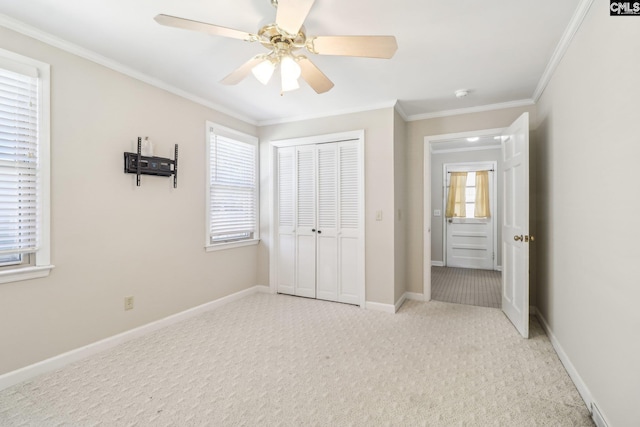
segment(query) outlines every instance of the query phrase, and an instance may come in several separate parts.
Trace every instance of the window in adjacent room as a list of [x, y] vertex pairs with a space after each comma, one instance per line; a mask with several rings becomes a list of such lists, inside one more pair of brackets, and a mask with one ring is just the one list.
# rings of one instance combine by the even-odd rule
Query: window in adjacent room
[[207, 121], [207, 151], [208, 181], [207, 204], [207, 250], [258, 243], [258, 140], [254, 137]]
[[0, 48], [0, 283], [43, 277], [50, 273], [49, 227], [49, 179], [49, 65]]
[[458, 217], [465, 218], [489, 218], [491, 215], [490, 210], [489, 187], [489, 170], [483, 170], [481, 171], [457, 172], [449, 172], [449, 182], [445, 216], [448, 218]]

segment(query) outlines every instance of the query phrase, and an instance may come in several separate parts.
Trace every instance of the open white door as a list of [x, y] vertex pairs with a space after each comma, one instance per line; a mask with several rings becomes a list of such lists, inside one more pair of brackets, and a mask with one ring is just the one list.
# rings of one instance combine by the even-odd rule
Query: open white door
[[503, 311], [524, 338], [528, 338], [529, 330], [529, 182], [529, 113], [524, 113], [508, 128], [503, 131], [502, 136], [503, 171], [503, 213], [502, 246], [503, 266], [502, 279], [503, 283], [502, 302]]

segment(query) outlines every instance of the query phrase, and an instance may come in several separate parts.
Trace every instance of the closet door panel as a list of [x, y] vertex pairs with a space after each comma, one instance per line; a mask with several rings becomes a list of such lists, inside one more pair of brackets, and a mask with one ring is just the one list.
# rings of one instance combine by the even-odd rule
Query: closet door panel
[[316, 148], [311, 146], [296, 147], [296, 225], [295, 229], [296, 241], [296, 278], [295, 295], [316, 298], [316, 214], [317, 210], [316, 201]]
[[316, 298], [316, 259], [315, 255], [316, 249], [316, 244], [314, 236], [304, 235], [297, 235], [296, 265], [297, 281], [296, 279], [295, 295], [312, 298]]
[[320, 144], [317, 149], [318, 168], [317, 166], [318, 187], [317, 192], [318, 208], [317, 257], [317, 298], [334, 301], [338, 301], [338, 282], [339, 266], [337, 237], [338, 229], [338, 174], [337, 143]]
[[358, 266], [357, 258], [358, 248], [358, 239], [343, 236], [339, 239], [340, 265], [339, 277], [340, 289], [339, 302], [354, 304], [360, 304], [359, 295]]
[[276, 201], [277, 211], [276, 216], [277, 220], [276, 251], [277, 260], [276, 283], [277, 292], [294, 295], [295, 291], [295, 197], [295, 148], [280, 148], [277, 153], [277, 176]]
[[361, 229], [365, 225], [360, 223], [360, 187], [361, 173], [359, 163], [359, 151], [357, 143], [352, 141], [338, 143], [338, 203], [339, 231], [338, 240], [339, 256], [338, 301], [348, 303], [359, 304], [359, 267], [360, 263], [359, 242], [362, 237]]
[[338, 250], [335, 237], [331, 238], [326, 238], [323, 236], [318, 236], [317, 277], [317, 298], [332, 301], [338, 301], [337, 289], [338, 281]]

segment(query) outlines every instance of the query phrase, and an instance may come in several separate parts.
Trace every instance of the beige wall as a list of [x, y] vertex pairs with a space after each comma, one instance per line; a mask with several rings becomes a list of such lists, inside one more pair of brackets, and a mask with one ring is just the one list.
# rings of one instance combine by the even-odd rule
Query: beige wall
[[409, 122], [407, 126], [408, 132], [407, 159], [407, 230], [412, 230], [407, 235], [407, 292], [423, 293], [423, 265], [424, 251], [423, 247], [424, 185], [424, 136], [429, 136], [507, 127], [524, 112], [530, 112], [530, 123], [535, 123], [535, 106], [529, 106], [484, 112]]
[[638, 17], [609, 17], [608, 2], [595, 1], [590, 11], [540, 100], [538, 111], [540, 124], [536, 134], [538, 165], [538, 263], [539, 278], [538, 307], [561, 346], [611, 426], [640, 426], [640, 315], [638, 304], [640, 297], [640, 229], [634, 223], [640, 208], [640, 192], [638, 188], [638, 161], [640, 157], [640, 83], [640, 22]]
[[[497, 241], [494, 250], [498, 261], [497, 265], [501, 267], [501, 233], [502, 183], [500, 178], [502, 169], [501, 156], [501, 148], [490, 150], [482, 150], [469, 152], [437, 153], [431, 155], [431, 208], [430, 212], [431, 218], [431, 261], [444, 262], [443, 248], [445, 212], [445, 208], [443, 200], [443, 168], [444, 164], [455, 163], [491, 161], [495, 161], [497, 165], [495, 175], [497, 184], [495, 189], [496, 193], [496, 211], [491, 213], [494, 219], [494, 225], [497, 229]], [[441, 217], [433, 217], [433, 211], [437, 209], [441, 211]]]
[[[0, 27], [0, 47], [51, 64], [51, 125], [52, 173], [51, 182], [52, 262], [56, 267], [48, 278], [0, 284], [0, 374], [13, 370], [257, 284], [257, 246], [210, 253], [204, 251], [205, 233], [205, 121], [210, 120], [256, 135], [256, 128], [78, 57]], [[172, 179], [142, 176], [142, 187], [135, 187], [135, 176], [123, 174], [123, 151], [132, 151], [137, 136], [148, 136], [155, 142], [158, 155], [172, 157], [173, 143], [180, 143], [180, 166], [177, 189], [172, 189]], [[123, 311], [123, 297], [134, 295], [135, 309]]]
[[395, 271], [394, 302], [396, 302], [403, 296], [406, 291], [406, 180], [406, 124], [400, 115], [394, 110], [394, 203], [395, 207], [394, 212], [394, 222], [395, 226], [394, 234], [395, 238], [394, 243]]
[[[345, 115], [260, 127], [261, 149], [261, 165], [270, 165], [269, 150], [270, 141], [343, 132], [365, 129], [365, 214], [366, 254], [365, 259], [366, 301], [388, 304], [394, 304], [394, 284], [395, 276], [394, 267], [394, 237], [394, 111], [392, 107], [378, 110]], [[269, 246], [271, 241], [270, 218], [271, 195], [269, 189], [269, 183], [271, 172], [267, 166], [261, 169], [261, 235], [262, 239], [259, 260], [259, 283], [269, 284]], [[375, 221], [375, 215], [378, 210], [383, 210], [383, 221]]]

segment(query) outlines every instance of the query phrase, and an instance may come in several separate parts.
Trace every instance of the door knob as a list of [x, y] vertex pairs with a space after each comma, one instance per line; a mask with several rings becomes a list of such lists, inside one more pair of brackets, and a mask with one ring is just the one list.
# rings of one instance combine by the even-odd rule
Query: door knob
[[317, 233], [320, 234], [321, 234], [321, 230], [318, 230]]
[[448, 222], [451, 223], [453, 222], [453, 219], [449, 218], [451, 219], [448, 219]]
[[316, 229], [311, 229], [312, 232], [316, 232]]
[[521, 235], [515, 235], [514, 238], [515, 241], [523, 241], [523, 236]]
[[535, 241], [535, 236], [531, 235], [530, 237], [530, 241], [533, 242]]

